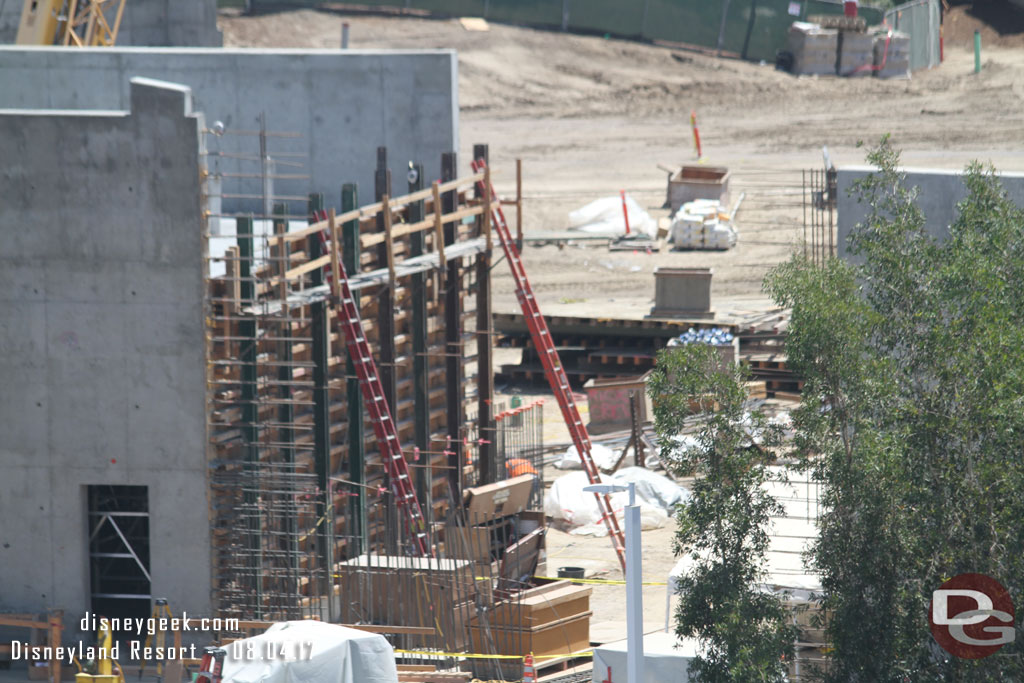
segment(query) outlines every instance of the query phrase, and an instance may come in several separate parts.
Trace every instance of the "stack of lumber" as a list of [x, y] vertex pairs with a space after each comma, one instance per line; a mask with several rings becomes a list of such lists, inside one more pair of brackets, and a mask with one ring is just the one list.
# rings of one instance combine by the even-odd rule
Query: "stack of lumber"
[[496, 604], [485, 624], [478, 616], [471, 621], [471, 636], [475, 652], [486, 652], [492, 649], [503, 655], [524, 655], [532, 653], [535, 657], [566, 656], [589, 649], [590, 602], [591, 587], [575, 585], [569, 581], [556, 581], [524, 591], [511, 600]]

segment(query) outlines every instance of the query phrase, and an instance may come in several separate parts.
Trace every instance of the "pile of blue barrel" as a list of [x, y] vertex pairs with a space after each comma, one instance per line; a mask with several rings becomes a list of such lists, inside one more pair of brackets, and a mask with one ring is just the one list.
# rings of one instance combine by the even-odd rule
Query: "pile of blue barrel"
[[684, 333], [675, 338], [668, 340], [667, 347], [673, 347], [691, 344], [703, 344], [718, 345], [731, 344], [735, 336], [728, 330], [723, 328], [717, 327], [697, 329], [691, 327]]

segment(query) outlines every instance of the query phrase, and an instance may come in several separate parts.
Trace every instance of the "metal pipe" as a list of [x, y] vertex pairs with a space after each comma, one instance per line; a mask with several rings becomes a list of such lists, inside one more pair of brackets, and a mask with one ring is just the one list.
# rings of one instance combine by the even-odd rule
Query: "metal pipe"
[[974, 71], [976, 74], [981, 72], [981, 40], [980, 31], [976, 29], [974, 33], [974, 58], [975, 66]]

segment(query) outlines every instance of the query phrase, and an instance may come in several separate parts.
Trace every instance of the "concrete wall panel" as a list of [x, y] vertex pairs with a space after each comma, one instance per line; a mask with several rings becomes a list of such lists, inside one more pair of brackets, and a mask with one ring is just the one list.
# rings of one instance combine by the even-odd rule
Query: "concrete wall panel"
[[200, 177], [203, 119], [191, 111], [192, 92], [182, 86], [137, 79], [122, 101], [132, 103], [131, 112], [0, 111], [0, 285], [0, 384], [0, 518], [8, 521], [0, 532], [0, 611], [41, 611], [54, 606], [65, 610], [67, 640], [78, 641], [75, 624], [90, 606], [86, 486], [97, 484], [148, 486], [153, 596], [167, 597], [176, 611], [210, 614], [210, 579], [204, 314], [205, 230]]
[[[267, 130], [299, 134], [298, 138], [271, 137], [268, 147], [271, 155], [288, 154], [305, 168], [279, 168], [277, 172], [310, 175], [310, 179], [276, 179], [275, 194], [302, 197], [312, 191], [324, 192], [328, 205], [339, 209], [341, 184], [356, 181], [362, 198], [371, 198], [377, 146], [387, 146], [396, 189], [403, 186], [408, 160], [422, 161], [428, 182], [440, 178], [440, 154], [458, 149], [457, 59], [454, 50], [410, 51], [127, 49], [63, 51], [43, 48], [21, 49], [0, 46], [0, 107], [27, 107], [45, 109], [135, 109], [128, 99], [128, 79], [139, 75], [186, 84], [193, 89], [196, 110], [204, 113], [206, 122], [223, 121], [228, 133], [208, 138], [209, 151], [257, 156], [258, 139], [238, 132], [259, 130], [261, 114], [265, 114]], [[258, 164], [210, 156], [210, 171], [224, 173], [259, 172]], [[261, 194], [260, 179], [224, 178], [225, 194]], [[224, 210], [261, 212], [258, 200], [225, 199]]]
[[[926, 218], [926, 228], [931, 235], [941, 238], [949, 237], [949, 228], [958, 216], [957, 204], [966, 198], [967, 192], [960, 171], [919, 168], [905, 168], [901, 171], [906, 175], [906, 187], [918, 187], [918, 203]], [[853, 184], [875, 170], [868, 166], [849, 166], [838, 169], [837, 182], [837, 225], [838, 255], [844, 258], [848, 256], [847, 245], [848, 237], [855, 226], [866, 219], [868, 207], [851, 194]], [[1000, 173], [1001, 181], [1010, 198], [1017, 206], [1024, 207], [1024, 173]]]

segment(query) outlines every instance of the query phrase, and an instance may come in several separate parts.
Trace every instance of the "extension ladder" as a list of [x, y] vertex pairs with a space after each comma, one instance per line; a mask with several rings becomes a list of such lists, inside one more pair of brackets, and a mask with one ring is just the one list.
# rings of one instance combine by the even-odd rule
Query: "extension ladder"
[[[581, 419], [573, 398], [568, 379], [554, 345], [545, 319], [542, 315], [526, 274], [521, 257], [514, 241], [493, 187], [484, 187], [484, 181], [478, 181], [477, 187], [480, 197], [489, 192], [493, 228], [498, 235], [507, 261], [511, 267], [516, 288], [516, 293], [534, 344], [542, 361], [546, 377], [555, 396], [572, 439], [591, 484], [600, 484], [600, 473], [591, 456], [591, 444], [589, 435]], [[600, 512], [623, 570], [625, 570], [624, 536], [614, 512], [610, 495], [594, 493]], [[486, 167], [483, 159], [472, 162], [473, 173], [479, 173]]]
[[[386, 467], [397, 506], [403, 515], [407, 531], [415, 549], [420, 556], [433, 557], [427, 536], [425, 521], [409, 473], [407, 464], [401, 450], [397, 429], [390, 412], [376, 366], [371, 353], [340, 254], [328, 248], [326, 236], [322, 230], [319, 234], [325, 253], [331, 253], [337, 266], [338, 278], [328, 277], [333, 298], [338, 308], [338, 316], [345, 336], [347, 348], [355, 368], [365, 406], [377, 437], [382, 458]], [[314, 220], [322, 221], [327, 219], [326, 211], [314, 213]]]

